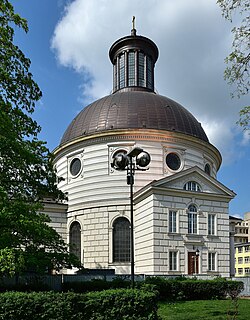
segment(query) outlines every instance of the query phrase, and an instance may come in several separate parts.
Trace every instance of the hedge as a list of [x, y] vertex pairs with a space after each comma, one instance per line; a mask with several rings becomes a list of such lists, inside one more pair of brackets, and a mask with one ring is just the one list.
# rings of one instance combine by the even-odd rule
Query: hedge
[[157, 311], [157, 301], [155, 293], [141, 290], [123, 289], [110, 290], [99, 292], [92, 292], [85, 294], [79, 294], [71, 292], [66, 293], [44, 292], [36, 293], [6, 292], [0, 294], [0, 320], [28, 320], [33, 319], [40, 320], [84, 320], [82, 319], [91, 320], [144, 320], [148, 319], [153, 320], [158, 320]]
[[238, 295], [244, 288], [243, 282], [235, 281], [228, 280], [221, 278], [214, 280], [208, 280], [186, 279], [167, 279], [160, 277], [150, 277], [145, 280], [145, 284], [151, 284], [159, 293], [159, 300], [202, 300], [223, 299], [227, 297], [234, 297]]

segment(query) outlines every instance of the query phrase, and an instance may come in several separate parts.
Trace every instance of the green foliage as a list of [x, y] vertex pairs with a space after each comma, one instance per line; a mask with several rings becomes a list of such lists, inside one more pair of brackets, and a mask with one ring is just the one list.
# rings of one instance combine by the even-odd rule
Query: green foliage
[[155, 320], [159, 319], [157, 315], [157, 305], [154, 293], [128, 289], [129, 290], [110, 290], [106, 291], [89, 293], [85, 295], [81, 294], [76, 294], [71, 292], [62, 294], [49, 292], [45, 293], [22, 293], [12, 292], [0, 294], [0, 319], [17, 320], [29, 320], [35, 318], [38, 320], [42, 319], [47, 320], [66, 320], [70, 319], [75, 320], [81, 319], [96, 320], [115, 320], [119, 319], [130, 320]]
[[237, 295], [243, 290], [244, 286], [243, 282], [233, 281], [228, 281], [224, 279], [210, 280], [196, 280], [190, 279], [182, 280], [170, 279], [166, 279], [158, 277], [148, 277], [145, 282], [149, 284], [155, 285], [155, 289], [159, 292], [159, 298], [162, 300], [176, 301], [189, 300], [200, 300], [219, 299], [223, 299], [228, 296]]
[[[240, 112], [240, 118], [238, 122], [236, 123], [238, 124], [244, 128], [244, 130], [250, 130], [250, 106], [247, 106], [243, 108]], [[250, 132], [249, 133], [250, 135]]]
[[64, 199], [63, 195], [56, 187], [56, 175], [53, 169], [52, 157], [44, 142], [38, 139], [38, 135], [41, 129], [37, 122], [32, 119], [31, 115], [34, 110], [36, 102], [41, 98], [42, 94], [32, 75], [29, 70], [31, 62], [14, 43], [14, 27], [18, 27], [28, 32], [27, 21], [15, 13], [12, 4], [7, 0], [0, 0], [0, 132], [0, 276], [11, 276], [27, 270], [42, 272], [51, 268], [60, 268], [65, 265], [71, 265], [71, 258], [67, 252], [67, 248], [59, 235], [52, 228], [47, 225], [49, 218], [41, 213], [41, 199], [48, 195], [52, 195], [56, 199]]
[[[234, 89], [232, 93], [232, 97], [236, 96], [239, 97], [249, 93], [250, 81], [250, 15], [249, 17], [250, 4], [249, 0], [217, 0], [217, 2], [221, 7], [223, 16], [227, 19], [232, 22], [235, 15], [241, 18], [241, 22], [232, 28], [232, 32], [233, 36], [232, 51], [225, 59], [227, 66], [224, 73], [224, 76], [229, 85], [233, 86]], [[241, 125], [245, 130], [249, 130], [250, 106], [245, 106], [240, 112], [240, 118], [237, 124]]]
[[228, 80], [229, 84], [236, 84], [236, 92], [232, 94], [240, 96], [249, 93], [250, 79], [249, 77], [250, 67], [250, 15], [249, 17], [250, 4], [248, 0], [217, 0], [217, 2], [221, 7], [223, 16], [227, 19], [232, 22], [233, 16], [237, 14], [241, 17], [241, 21], [240, 25], [235, 26], [232, 30], [233, 36], [232, 51], [226, 59], [227, 67], [225, 71], [225, 78]]

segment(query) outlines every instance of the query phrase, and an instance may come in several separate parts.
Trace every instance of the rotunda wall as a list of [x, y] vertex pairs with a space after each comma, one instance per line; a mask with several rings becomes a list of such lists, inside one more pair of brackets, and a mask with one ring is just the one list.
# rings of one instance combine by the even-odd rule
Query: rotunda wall
[[[126, 171], [116, 171], [111, 166], [113, 154], [119, 150], [125, 150], [129, 152], [134, 146], [139, 146], [150, 154], [151, 160], [148, 171], [136, 171], [134, 190], [135, 192], [152, 181], [157, 180], [194, 166], [198, 166], [203, 170], [207, 161], [211, 167], [211, 176], [216, 177], [216, 173], [220, 163], [220, 156], [216, 149], [210, 144], [197, 139], [176, 133], [144, 132], [133, 131], [119, 136], [117, 134], [115, 140], [108, 136], [99, 141], [93, 140], [75, 142], [65, 148], [57, 149], [55, 163], [58, 176], [63, 179], [58, 186], [62, 191], [68, 193], [68, 203], [69, 207], [68, 211], [91, 207], [98, 205], [110, 205], [125, 204], [129, 203], [129, 187], [126, 181]], [[166, 157], [169, 153], [177, 155], [180, 161], [178, 170], [169, 168], [166, 162]], [[78, 162], [79, 166], [76, 171], [72, 170], [74, 161]]]

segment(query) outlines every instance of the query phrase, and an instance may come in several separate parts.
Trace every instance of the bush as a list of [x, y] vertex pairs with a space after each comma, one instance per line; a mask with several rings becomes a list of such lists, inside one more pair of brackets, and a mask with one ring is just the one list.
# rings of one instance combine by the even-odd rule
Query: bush
[[143, 320], [149, 319], [154, 320], [158, 320], [156, 296], [153, 292], [139, 290], [125, 289], [118, 290], [110, 290], [99, 292], [92, 292], [85, 294], [77, 294], [72, 292], [64, 293], [45, 292], [37, 293], [28, 293], [10, 292], [0, 294], [0, 319], [17, 320], [28, 320], [32, 319], [41, 320], [66, 320], [70, 319], [75, 320], [85, 319], [92, 320]]
[[227, 296], [234, 297], [236, 296], [243, 290], [244, 286], [243, 282], [233, 281], [229, 281], [225, 279], [209, 280], [180, 279], [182, 280], [174, 279], [168, 279], [157, 277], [150, 277], [145, 280], [146, 284], [147, 283], [155, 286], [155, 289], [159, 291], [159, 296], [160, 300], [202, 300], [223, 299], [227, 297]]
[[86, 311], [90, 310], [91, 311], [86, 313], [86, 319], [92, 320], [96, 319], [101, 320], [115, 320], [119, 319], [136, 320], [144, 320], [149, 319], [156, 320], [158, 319], [157, 312], [157, 302], [156, 295], [152, 292], [135, 289], [119, 289], [117, 290], [111, 290], [99, 292], [92, 292], [87, 294], [88, 299], [88, 303]]

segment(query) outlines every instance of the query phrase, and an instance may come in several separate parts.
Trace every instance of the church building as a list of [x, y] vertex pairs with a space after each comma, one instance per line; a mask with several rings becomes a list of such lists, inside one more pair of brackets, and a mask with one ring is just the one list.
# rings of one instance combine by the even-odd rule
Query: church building
[[127, 184], [127, 170], [117, 170], [117, 163], [133, 150], [144, 150], [150, 157], [150, 164], [140, 166], [140, 159], [135, 157], [133, 195], [133, 227], [134, 266], [135, 274], [158, 275], [220, 275], [226, 278], [230, 273], [229, 228], [228, 206], [235, 193], [218, 181], [216, 176], [222, 161], [220, 152], [210, 143], [201, 125], [193, 115], [180, 104], [154, 91], [154, 69], [158, 56], [158, 49], [155, 43], [146, 37], [137, 35], [133, 27], [131, 34], [117, 40], [110, 48], [109, 55], [113, 68], [113, 90], [111, 94], [92, 103], [81, 111], [69, 125], [64, 134], [58, 147], [54, 150], [56, 171], [61, 180], [57, 186], [69, 197], [66, 204], [60, 204], [45, 200], [44, 210], [52, 219], [51, 223], [69, 244], [73, 245], [72, 250], [79, 258], [85, 268], [106, 269], [114, 269], [117, 274], [130, 274], [131, 258], [131, 185]]

